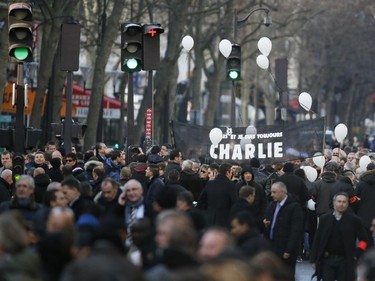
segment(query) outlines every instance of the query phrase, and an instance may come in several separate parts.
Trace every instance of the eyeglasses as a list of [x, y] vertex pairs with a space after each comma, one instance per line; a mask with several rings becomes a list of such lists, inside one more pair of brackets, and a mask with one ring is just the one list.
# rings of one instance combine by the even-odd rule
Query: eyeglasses
[[71, 159], [66, 159], [66, 162], [73, 162], [75, 160]]
[[200, 172], [205, 174], [206, 173], [208, 172], [206, 171], [200, 171]]

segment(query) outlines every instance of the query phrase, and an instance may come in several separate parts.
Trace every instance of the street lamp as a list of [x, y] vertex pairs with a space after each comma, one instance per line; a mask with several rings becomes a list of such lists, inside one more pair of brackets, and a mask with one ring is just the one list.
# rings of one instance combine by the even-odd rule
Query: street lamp
[[238, 20], [237, 9], [234, 10], [233, 28], [234, 30], [234, 43], [236, 43], [237, 37], [237, 26], [246, 22], [253, 13], [259, 11], [263, 11], [267, 14], [266, 15], [264, 18], [264, 25], [268, 27], [269, 26], [272, 24], [272, 20], [270, 16], [269, 17], [269, 12], [270, 12], [268, 8], [259, 7], [254, 9], [243, 18]]
[[[269, 15], [270, 10], [267, 8], [262, 7], [258, 7], [249, 12], [244, 18], [240, 19], [238, 17], [237, 13], [237, 9], [234, 9], [233, 26], [233, 35], [234, 33], [233, 39], [233, 43], [236, 44], [237, 38], [237, 28], [239, 24], [243, 24], [244, 23], [249, 19], [252, 14], [258, 11], [262, 11], [266, 13], [263, 24], [267, 27], [271, 25], [272, 21], [270, 16]], [[231, 121], [231, 127], [235, 127], [236, 124], [235, 119], [236, 121], [235, 114], [236, 106], [235, 101], [236, 97], [235, 96], [235, 83], [236, 82], [232, 81], [233, 86], [231, 98], [231, 117], [230, 115]]]

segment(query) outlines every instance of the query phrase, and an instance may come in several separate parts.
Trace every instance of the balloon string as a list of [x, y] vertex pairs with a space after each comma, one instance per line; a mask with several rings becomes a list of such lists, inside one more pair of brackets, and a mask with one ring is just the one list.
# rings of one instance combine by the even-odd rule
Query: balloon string
[[[272, 74], [271, 66], [270, 68], [269, 66], [268, 71], [276, 87], [280, 93], [284, 93], [284, 92], [289, 96], [291, 96], [292, 95], [288, 92], [290, 91], [284, 91], [278, 83], [273, 73]], [[308, 107], [307, 105], [302, 102], [299, 102], [299, 103], [307, 112], [311, 114], [315, 114], [317, 113], [310, 109], [308, 110], [306, 110]], [[286, 107], [282, 102], [279, 98], [279, 105], [283, 107]]]
[[[285, 92], [280, 86], [277, 81], [275, 77], [272, 72], [271, 68], [269, 66], [268, 70], [272, 79], [275, 84], [275, 85], [280, 93], [281, 93]], [[316, 127], [314, 125], [314, 137], [317, 141], [319, 139], [318, 136], [319, 138], [318, 132]], [[308, 113], [310, 113], [310, 117], [312, 114], [316, 114], [313, 110], [309, 109]], [[285, 107], [282, 103], [282, 102], [279, 98], [279, 105], [283, 107]], [[286, 91], [286, 94], [289, 96], [291, 96], [292, 95], [288, 92], [290, 91]], [[299, 103], [306, 108], [308, 107], [303, 103]], [[324, 149], [324, 145], [323, 143], [322, 150], [322, 154]], [[310, 121], [313, 122], [313, 120], [314, 119], [310, 118]], [[325, 136], [325, 131], [324, 134]]]

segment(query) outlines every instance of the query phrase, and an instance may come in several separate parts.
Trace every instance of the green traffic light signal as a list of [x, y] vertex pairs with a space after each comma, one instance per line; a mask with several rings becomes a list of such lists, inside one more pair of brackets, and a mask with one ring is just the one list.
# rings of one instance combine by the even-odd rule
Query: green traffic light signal
[[22, 61], [26, 59], [28, 57], [29, 53], [28, 49], [23, 47], [19, 47], [21, 48], [16, 48], [14, 51], [14, 57], [18, 60]]
[[139, 67], [139, 63], [137, 59], [133, 58], [130, 58], [125, 61], [125, 66], [126, 64], [127, 69], [132, 70], [134, 70], [138, 68]]
[[228, 73], [228, 77], [232, 80], [237, 80], [239, 77], [240, 76], [238, 71], [233, 70]]

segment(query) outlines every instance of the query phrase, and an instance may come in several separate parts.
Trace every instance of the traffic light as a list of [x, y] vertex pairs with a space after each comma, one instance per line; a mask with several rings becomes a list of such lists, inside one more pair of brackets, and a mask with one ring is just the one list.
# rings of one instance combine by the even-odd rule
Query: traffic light
[[24, 174], [24, 167], [25, 161], [23, 155], [20, 153], [14, 153], [12, 161], [13, 169], [12, 168], [14, 180], [18, 180], [20, 177], [20, 176]]
[[232, 50], [230, 54], [227, 59], [227, 76], [229, 79], [234, 81], [240, 79], [241, 71], [241, 46], [237, 44], [232, 44]]
[[33, 60], [32, 56], [33, 32], [32, 12], [31, 3], [21, 2], [13, 3], [8, 5], [8, 21], [9, 29], [8, 27], [9, 41], [9, 56], [13, 58], [17, 62], [29, 62]]
[[121, 70], [127, 72], [137, 72], [141, 71], [142, 67], [142, 40], [143, 34], [142, 25], [138, 23], [125, 23], [121, 25]]
[[158, 69], [160, 62], [160, 34], [164, 32], [164, 30], [160, 24], [143, 24], [143, 42], [142, 63], [143, 61], [142, 68], [144, 70], [154, 70]]

